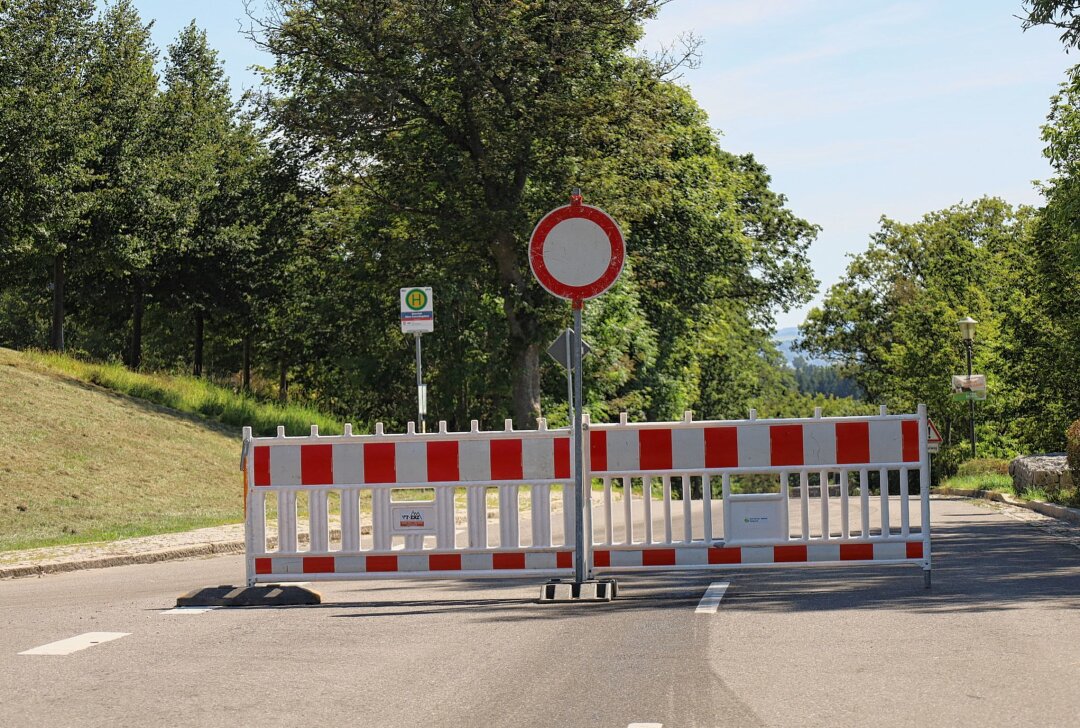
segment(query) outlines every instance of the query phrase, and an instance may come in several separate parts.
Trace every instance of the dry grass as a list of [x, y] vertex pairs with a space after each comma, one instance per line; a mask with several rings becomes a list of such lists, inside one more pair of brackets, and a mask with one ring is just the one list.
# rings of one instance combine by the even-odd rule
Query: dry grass
[[237, 429], [215, 424], [134, 398], [115, 393], [30, 365], [23, 355], [0, 348], [0, 514], [0, 550], [104, 540], [168, 532], [242, 521], [241, 475], [238, 469], [239, 435]]

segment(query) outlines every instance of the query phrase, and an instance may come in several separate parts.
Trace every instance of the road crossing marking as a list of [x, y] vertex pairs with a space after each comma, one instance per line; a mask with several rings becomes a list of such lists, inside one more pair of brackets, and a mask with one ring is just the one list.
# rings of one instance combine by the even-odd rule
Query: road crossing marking
[[200, 614], [220, 608], [219, 606], [209, 606], [207, 607], [177, 607], [162, 611], [161, 614]]
[[66, 639], [50, 643], [18, 653], [22, 655], [68, 655], [95, 645], [117, 639], [128, 635], [131, 633], [105, 632], [90, 632]]
[[695, 611], [697, 613], [707, 613], [711, 614], [716, 612], [721, 601], [729, 586], [729, 582], [715, 582], [710, 585], [704, 594]]

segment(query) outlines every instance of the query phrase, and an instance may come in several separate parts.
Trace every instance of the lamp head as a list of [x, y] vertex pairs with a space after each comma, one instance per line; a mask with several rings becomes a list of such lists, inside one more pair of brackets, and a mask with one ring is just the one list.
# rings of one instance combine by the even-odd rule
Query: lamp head
[[974, 340], [975, 327], [978, 322], [969, 316], [957, 322], [957, 324], [964, 340], [969, 342]]

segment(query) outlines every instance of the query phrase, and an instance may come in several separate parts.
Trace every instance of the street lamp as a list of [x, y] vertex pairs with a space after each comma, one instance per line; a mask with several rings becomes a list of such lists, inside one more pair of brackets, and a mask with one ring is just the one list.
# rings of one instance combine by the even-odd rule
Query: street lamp
[[[972, 373], [972, 350], [974, 338], [975, 327], [978, 322], [969, 316], [957, 322], [957, 323], [964, 341], [966, 351], [967, 369], [967, 375], [970, 383]], [[973, 398], [969, 399], [970, 411], [970, 428], [971, 456], [974, 460], [976, 456], [975, 415], [975, 402]]]

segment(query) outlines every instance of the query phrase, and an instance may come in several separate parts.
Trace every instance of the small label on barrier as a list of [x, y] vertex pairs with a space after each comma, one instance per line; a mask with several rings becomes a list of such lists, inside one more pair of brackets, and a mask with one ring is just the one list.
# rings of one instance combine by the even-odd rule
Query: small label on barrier
[[391, 519], [391, 529], [394, 534], [405, 535], [436, 534], [437, 530], [435, 508], [431, 504], [425, 505], [409, 504], [392, 506]]

